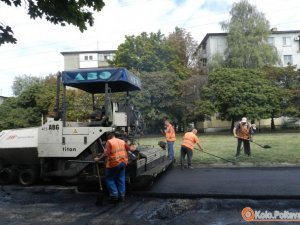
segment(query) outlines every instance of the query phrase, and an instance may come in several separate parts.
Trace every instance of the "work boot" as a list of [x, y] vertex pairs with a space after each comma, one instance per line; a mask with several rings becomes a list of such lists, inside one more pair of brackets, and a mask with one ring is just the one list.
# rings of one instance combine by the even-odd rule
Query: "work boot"
[[120, 196], [118, 200], [120, 201], [118, 202], [125, 202], [125, 196]]
[[110, 197], [109, 199], [109, 203], [112, 204], [117, 204], [118, 202], [118, 198], [114, 197]]

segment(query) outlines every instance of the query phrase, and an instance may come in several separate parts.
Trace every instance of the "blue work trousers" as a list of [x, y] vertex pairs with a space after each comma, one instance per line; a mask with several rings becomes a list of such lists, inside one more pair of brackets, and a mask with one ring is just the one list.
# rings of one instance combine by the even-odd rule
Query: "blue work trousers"
[[170, 160], [174, 160], [174, 142], [170, 141], [167, 141], [168, 155], [168, 159]]
[[110, 198], [115, 199], [121, 198], [125, 197], [126, 187], [125, 180], [125, 176], [126, 164], [122, 162], [123, 163], [121, 163], [115, 167], [111, 168], [106, 168], [106, 175], [105, 173], [106, 180], [107, 190], [108, 188]]

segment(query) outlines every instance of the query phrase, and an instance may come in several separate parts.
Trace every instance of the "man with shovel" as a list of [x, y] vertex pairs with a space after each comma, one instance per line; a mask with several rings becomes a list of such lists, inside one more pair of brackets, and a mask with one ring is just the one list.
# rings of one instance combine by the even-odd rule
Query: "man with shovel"
[[247, 122], [247, 118], [245, 117], [243, 117], [241, 121], [234, 127], [233, 132], [234, 137], [237, 138], [237, 146], [236, 157], [238, 157], [240, 155], [241, 145], [243, 142], [244, 152], [245, 154], [249, 156], [251, 156], [251, 152], [250, 141], [252, 140], [253, 130], [251, 123]]
[[200, 151], [203, 151], [203, 147], [201, 146], [199, 138], [196, 135], [198, 131], [195, 129], [194, 129], [190, 132], [186, 132], [182, 139], [181, 150], [181, 169], [185, 168], [184, 167], [185, 156], [187, 155], [187, 161], [188, 167], [189, 169], [193, 169], [192, 165], [191, 164], [193, 153], [194, 148], [195, 144], [197, 144], [199, 148]]
[[[107, 136], [108, 140], [107, 140], [104, 152], [103, 154], [107, 156], [105, 177], [106, 181], [106, 185], [108, 190], [111, 203], [115, 203], [119, 201], [125, 201], [125, 174], [126, 166], [128, 163], [128, 156], [127, 151], [133, 150], [133, 148], [129, 146], [126, 142], [120, 139], [115, 137], [115, 132], [110, 132]], [[100, 157], [96, 157], [94, 161], [99, 161]]]

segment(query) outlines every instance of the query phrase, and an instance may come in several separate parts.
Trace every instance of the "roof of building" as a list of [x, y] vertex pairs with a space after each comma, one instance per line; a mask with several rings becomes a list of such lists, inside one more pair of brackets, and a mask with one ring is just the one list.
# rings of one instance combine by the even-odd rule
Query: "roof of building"
[[[225, 32], [221, 33], [207, 33], [203, 39], [202, 40], [199, 46], [201, 46], [205, 44], [207, 40], [210, 36], [225, 36], [229, 33], [224, 33]], [[300, 30], [293, 30], [279, 31], [273, 28], [271, 30], [271, 34], [279, 34], [298, 33], [300, 34]]]
[[291, 30], [283, 31], [271, 30], [271, 33], [274, 34], [281, 34], [296, 33], [300, 33], [300, 30]]
[[73, 51], [65, 52], [61, 52], [62, 55], [77, 54], [91, 54], [95, 53], [102, 54], [107, 54], [114, 53], [117, 51], [115, 50], [95, 50], [93, 51]]
[[225, 36], [229, 33], [207, 33], [203, 39], [200, 44], [200, 46], [205, 44], [203, 43], [206, 43], [207, 39], [211, 36]]

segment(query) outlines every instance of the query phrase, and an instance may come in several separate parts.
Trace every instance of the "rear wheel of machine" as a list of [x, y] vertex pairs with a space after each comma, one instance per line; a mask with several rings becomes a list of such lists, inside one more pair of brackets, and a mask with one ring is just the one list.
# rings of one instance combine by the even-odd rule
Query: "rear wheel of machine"
[[11, 184], [12, 183], [16, 180], [18, 172], [19, 171], [15, 168], [13, 167], [9, 167], [7, 168], [3, 168], [0, 172], [0, 184], [5, 185]]
[[38, 177], [38, 172], [36, 170], [32, 169], [26, 169], [22, 171], [19, 174], [19, 180], [20, 184], [22, 184], [24, 186], [28, 186], [33, 184], [37, 181]]

